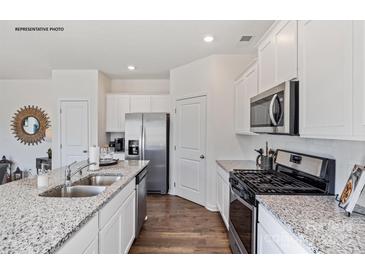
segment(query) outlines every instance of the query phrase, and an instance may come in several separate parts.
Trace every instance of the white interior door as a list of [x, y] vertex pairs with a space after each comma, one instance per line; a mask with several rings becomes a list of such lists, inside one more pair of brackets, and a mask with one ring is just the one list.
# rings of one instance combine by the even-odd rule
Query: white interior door
[[176, 179], [177, 187], [176, 191], [178, 195], [201, 205], [205, 205], [206, 173], [206, 161], [205, 157], [206, 147], [206, 96], [191, 98], [177, 101], [176, 127], [177, 131], [176, 154], [176, 164], [177, 174]]
[[64, 166], [71, 163], [75, 161], [80, 161], [88, 159], [89, 135], [89, 126], [88, 103], [87, 101], [61, 101], [61, 126], [60, 130], [61, 134], [61, 165]]

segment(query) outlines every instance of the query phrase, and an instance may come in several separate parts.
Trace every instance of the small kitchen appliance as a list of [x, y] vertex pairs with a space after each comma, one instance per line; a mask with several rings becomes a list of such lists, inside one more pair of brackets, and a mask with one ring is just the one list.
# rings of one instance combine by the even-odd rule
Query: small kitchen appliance
[[124, 138], [116, 138], [115, 141], [115, 152], [124, 152], [125, 149], [124, 144]]
[[287, 81], [267, 91], [258, 94], [250, 99], [250, 128], [251, 132], [260, 133], [278, 134], [295, 135], [299, 135], [299, 82], [295, 81]]
[[274, 160], [275, 170], [235, 170], [230, 173], [230, 179], [231, 189], [230, 193], [229, 226], [229, 235], [230, 245], [233, 253], [256, 253], [256, 242], [258, 207], [257, 195], [333, 195], [335, 190], [335, 160], [327, 158], [309, 155], [283, 150], [277, 150]]

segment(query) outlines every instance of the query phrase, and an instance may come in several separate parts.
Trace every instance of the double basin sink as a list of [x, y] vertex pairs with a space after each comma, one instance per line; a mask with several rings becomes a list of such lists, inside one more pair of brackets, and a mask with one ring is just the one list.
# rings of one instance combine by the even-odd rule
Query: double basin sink
[[67, 198], [80, 197], [90, 197], [95, 196], [105, 191], [106, 187], [111, 185], [116, 182], [122, 178], [122, 176], [110, 175], [90, 175], [86, 177], [75, 182], [71, 186], [67, 187], [61, 185], [56, 187], [39, 194], [39, 196], [46, 197], [63, 197]]

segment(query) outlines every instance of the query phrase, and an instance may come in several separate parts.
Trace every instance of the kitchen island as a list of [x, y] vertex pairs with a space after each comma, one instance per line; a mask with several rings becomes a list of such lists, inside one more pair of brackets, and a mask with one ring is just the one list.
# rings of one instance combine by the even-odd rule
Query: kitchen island
[[64, 176], [65, 172], [64, 168], [54, 170], [51, 174], [48, 188], [37, 189], [37, 178], [34, 177], [2, 185], [0, 187], [0, 253], [56, 253], [65, 244], [69, 242], [68, 240], [81, 229], [92, 219], [99, 219], [95, 215], [117, 196], [135, 177], [140, 171], [148, 165], [148, 161], [120, 161], [118, 165], [102, 168], [98, 171], [94, 172], [85, 171], [81, 176], [76, 176], [72, 179], [75, 181], [94, 173], [99, 174], [118, 175], [122, 175], [121, 179], [107, 187], [105, 191], [96, 196], [81, 198], [61, 198], [41, 197], [40, 194], [46, 191], [64, 183]]
[[[365, 253], [365, 216], [354, 213], [351, 217], [347, 216], [344, 210], [338, 207], [338, 203], [333, 196], [275, 195], [262, 195], [257, 198], [259, 202], [259, 224], [264, 226], [265, 236], [261, 235], [259, 229], [258, 236], [258, 251], [265, 250], [265, 245], [277, 246], [278, 249], [271, 248], [270, 250], [285, 251], [280, 247], [285, 245], [288, 237], [282, 237], [287, 233], [293, 237], [295, 242], [301, 246], [309, 253], [345, 254], [361, 253]], [[269, 218], [273, 218], [271, 224], [265, 227], [265, 224]], [[274, 228], [278, 224], [282, 230]]]

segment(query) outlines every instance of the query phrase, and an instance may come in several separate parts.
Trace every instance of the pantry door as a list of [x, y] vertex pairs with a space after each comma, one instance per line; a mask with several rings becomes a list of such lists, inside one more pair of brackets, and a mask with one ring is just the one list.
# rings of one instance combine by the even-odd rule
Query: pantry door
[[88, 101], [61, 101], [60, 106], [60, 123], [61, 127], [60, 130], [61, 132], [60, 136], [61, 138], [60, 142], [61, 156], [61, 166], [67, 165], [75, 161], [82, 161], [88, 159], [89, 135], [89, 118]]
[[205, 206], [206, 186], [206, 160], [205, 156], [206, 150], [206, 95], [198, 97], [180, 100], [177, 101], [176, 116], [176, 135], [177, 139], [176, 146], [176, 169], [177, 174], [176, 179], [176, 189], [177, 195], [201, 205]]

